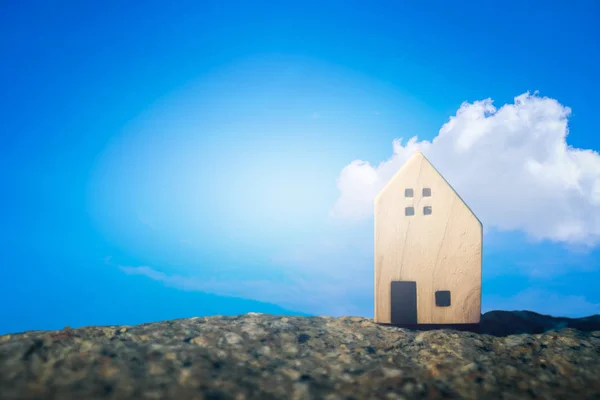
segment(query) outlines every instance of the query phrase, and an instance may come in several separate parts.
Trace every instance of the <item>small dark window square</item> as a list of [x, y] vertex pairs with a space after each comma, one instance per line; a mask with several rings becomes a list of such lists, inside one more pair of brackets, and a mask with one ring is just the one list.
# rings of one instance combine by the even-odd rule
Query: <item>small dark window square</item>
[[432, 207], [430, 206], [425, 206], [423, 209], [423, 214], [426, 215], [431, 215], [432, 213]]
[[429, 188], [423, 188], [423, 189], [422, 193], [423, 197], [430, 197], [431, 195], [431, 189]]
[[435, 294], [435, 298], [436, 306], [441, 307], [447, 307], [451, 305], [451, 298], [450, 291], [436, 291]]
[[414, 207], [406, 207], [405, 210], [405, 215], [408, 216], [413, 216], [415, 214]]
[[405, 190], [405, 197], [413, 197], [414, 195], [413, 189], [412, 188], [408, 188], [406, 189]]

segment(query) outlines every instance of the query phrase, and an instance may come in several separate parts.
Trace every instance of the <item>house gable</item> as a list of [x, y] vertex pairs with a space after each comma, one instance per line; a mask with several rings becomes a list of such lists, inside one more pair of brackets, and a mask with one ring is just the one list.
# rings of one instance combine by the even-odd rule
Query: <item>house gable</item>
[[[482, 225], [466, 204], [443, 177], [421, 153], [417, 151], [405, 164], [378, 195], [375, 200], [375, 321], [383, 323], [391, 323], [391, 281], [416, 281], [418, 323], [478, 323], [480, 318]], [[450, 306], [436, 305], [436, 292], [444, 292], [444, 297], [451, 296]]]

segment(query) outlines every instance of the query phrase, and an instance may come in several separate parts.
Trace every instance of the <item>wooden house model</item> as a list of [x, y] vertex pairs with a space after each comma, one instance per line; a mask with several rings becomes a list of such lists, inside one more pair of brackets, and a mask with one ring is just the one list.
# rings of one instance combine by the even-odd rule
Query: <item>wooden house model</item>
[[400, 325], [427, 324], [476, 324], [480, 322], [481, 306], [482, 224], [457, 193], [421, 152], [417, 151], [402, 167], [377, 196], [374, 203], [375, 232], [374, 243], [374, 321], [378, 323]]

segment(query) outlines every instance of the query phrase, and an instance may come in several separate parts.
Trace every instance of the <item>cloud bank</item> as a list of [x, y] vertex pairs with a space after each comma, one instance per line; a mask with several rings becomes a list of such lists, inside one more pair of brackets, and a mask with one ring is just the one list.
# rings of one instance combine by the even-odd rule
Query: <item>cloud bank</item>
[[552, 99], [527, 92], [515, 98], [513, 103], [496, 108], [491, 99], [462, 104], [455, 116], [442, 126], [438, 134], [431, 142], [413, 137], [404, 146], [401, 139], [393, 141], [393, 156], [376, 166], [360, 160], [354, 161], [341, 171], [338, 181], [339, 197], [331, 213], [335, 219], [351, 222], [359, 222], [372, 216], [374, 197], [416, 149], [421, 150], [454, 187], [482, 221], [485, 228], [493, 228], [504, 231], [522, 230], [535, 240], [547, 240], [594, 247], [600, 239], [600, 156], [596, 151], [573, 148], [567, 144], [569, 108]]

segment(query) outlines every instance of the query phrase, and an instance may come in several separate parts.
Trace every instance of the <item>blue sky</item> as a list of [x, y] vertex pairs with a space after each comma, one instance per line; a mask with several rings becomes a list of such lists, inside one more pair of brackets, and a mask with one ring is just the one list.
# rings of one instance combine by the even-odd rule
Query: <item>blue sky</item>
[[483, 309], [527, 309], [557, 315], [579, 316], [600, 313], [600, 162], [597, 118], [600, 27], [594, 21], [600, 10], [596, 1], [561, 2], [448, 3], [408, 4], [349, 2], [187, 2], [106, 2], [94, 6], [78, 2], [11, 2], [0, 12], [0, 103], [2, 111], [0, 173], [4, 191], [0, 201], [0, 235], [4, 257], [0, 283], [0, 333], [98, 324], [129, 324], [199, 315], [258, 312], [372, 316], [372, 197], [415, 148], [421, 149], [462, 195], [484, 223]]

